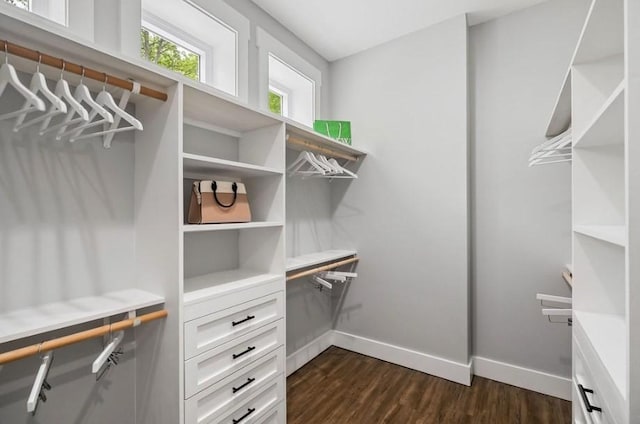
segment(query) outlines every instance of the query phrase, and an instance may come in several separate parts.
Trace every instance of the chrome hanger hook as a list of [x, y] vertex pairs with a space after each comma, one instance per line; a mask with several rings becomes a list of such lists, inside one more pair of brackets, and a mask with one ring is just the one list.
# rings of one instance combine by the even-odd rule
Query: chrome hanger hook
[[61, 59], [62, 64], [60, 76], [60, 80], [62, 80], [64, 76], [64, 72], [66, 67], [66, 61], [65, 63], [64, 59]]
[[4, 45], [5, 57], [5, 64], [8, 64], [8, 43], [5, 39], [4, 41]]
[[40, 71], [40, 67], [42, 60], [42, 54], [38, 51], [37, 50], [38, 57], [38, 61], [37, 65], [36, 70], [39, 74]]
[[81, 71], [82, 69], [80, 84], [83, 84], [84, 79], [85, 75], [85, 70], [84, 66], [81, 66]]
[[108, 76], [105, 72], [104, 74], [103, 89], [103, 91], [106, 91], [107, 82], [108, 80]]

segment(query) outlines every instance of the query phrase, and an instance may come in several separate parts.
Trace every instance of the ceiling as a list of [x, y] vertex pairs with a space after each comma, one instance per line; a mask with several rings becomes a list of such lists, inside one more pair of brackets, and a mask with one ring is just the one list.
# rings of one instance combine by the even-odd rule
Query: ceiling
[[470, 26], [543, 2], [547, 0], [301, 0], [252, 0], [295, 34], [326, 59], [332, 61], [345, 57], [464, 13], [468, 14]]

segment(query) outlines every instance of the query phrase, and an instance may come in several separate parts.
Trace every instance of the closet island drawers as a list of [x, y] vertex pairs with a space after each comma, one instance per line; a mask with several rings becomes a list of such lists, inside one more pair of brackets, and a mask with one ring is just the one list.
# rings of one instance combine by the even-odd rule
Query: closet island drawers
[[205, 316], [185, 323], [185, 358], [189, 359], [208, 350], [242, 335], [246, 334], [255, 329], [275, 321], [283, 316], [284, 310], [284, 299], [283, 292], [278, 292]]
[[185, 400], [210, 386], [223, 378], [247, 365], [262, 356], [284, 344], [284, 323], [281, 319], [273, 323], [262, 327], [226, 343], [209, 350], [185, 362]]
[[[246, 402], [239, 406], [232, 412], [223, 416], [221, 419], [215, 419], [205, 424], [262, 424], [266, 422], [274, 422], [272, 410], [279, 402], [281, 405], [285, 398], [285, 382], [284, 378], [276, 378], [268, 383], [265, 389], [250, 397]], [[281, 420], [275, 422], [284, 423], [285, 421]]]
[[259, 392], [277, 376], [283, 376], [285, 360], [284, 348], [280, 347], [237, 372], [204, 390], [186, 401], [185, 412], [185, 421], [189, 424], [202, 424], [211, 422], [216, 418], [242, 404], [253, 395]]

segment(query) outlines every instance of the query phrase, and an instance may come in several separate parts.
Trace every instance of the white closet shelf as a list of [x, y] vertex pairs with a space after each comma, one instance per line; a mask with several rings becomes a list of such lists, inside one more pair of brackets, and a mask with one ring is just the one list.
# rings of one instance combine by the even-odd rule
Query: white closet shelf
[[352, 256], [357, 255], [357, 251], [353, 250], [328, 250], [319, 252], [292, 257], [287, 258], [286, 263], [286, 271], [288, 272], [328, 262], [336, 261], [345, 258]]
[[627, 329], [624, 317], [619, 315], [578, 311], [574, 311], [574, 315], [576, 320], [586, 335], [589, 342], [597, 354], [604, 367], [619, 390], [621, 395], [625, 396], [627, 383], [626, 380], [626, 365], [627, 363], [626, 352]]
[[271, 176], [284, 174], [282, 170], [250, 164], [188, 153], [182, 154], [183, 162], [183, 171], [186, 178], [191, 177], [197, 179], [206, 177], [212, 175], [237, 178], [244, 177]]
[[[367, 155], [366, 152], [335, 140], [322, 134], [315, 132], [312, 128], [303, 126], [302, 124], [297, 123], [285, 118], [286, 128], [286, 132], [320, 147], [338, 151], [342, 153], [358, 157]], [[287, 144], [288, 147], [298, 150], [301, 150], [296, 146]]]
[[259, 228], [282, 227], [285, 225], [281, 222], [271, 221], [256, 221], [258, 222], [239, 223], [217, 224], [187, 224], [183, 225], [183, 232], [186, 233], [207, 232], [212, 231], [235, 230]]
[[196, 121], [213, 125], [241, 133], [275, 125], [282, 124], [280, 120], [261, 111], [253, 109], [247, 105], [239, 102], [236, 98], [203, 83], [184, 79], [184, 86], [184, 117], [189, 121]]
[[51, 303], [7, 312], [0, 315], [0, 343], [3, 343], [60, 329], [147, 307], [163, 304], [165, 299], [160, 296], [137, 289], [129, 289], [104, 294], [99, 296], [83, 297], [61, 302]]
[[615, 89], [602, 106], [596, 113], [594, 117], [583, 133], [578, 136], [574, 141], [573, 148], [584, 148], [597, 146], [624, 145], [624, 94], [626, 82], [622, 81]]
[[574, 227], [574, 232], [596, 239], [617, 245], [624, 247], [626, 246], [626, 230], [625, 226], [619, 225], [578, 225]]
[[185, 279], [184, 284], [185, 293], [183, 298], [183, 302], [185, 306], [204, 301], [219, 296], [224, 293], [229, 293], [246, 289], [252, 286], [263, 284], [284, 279], [283, 275], [256, 272], [252, 270], [238, 269], [234, 270], [212, 273], [201, 276]]

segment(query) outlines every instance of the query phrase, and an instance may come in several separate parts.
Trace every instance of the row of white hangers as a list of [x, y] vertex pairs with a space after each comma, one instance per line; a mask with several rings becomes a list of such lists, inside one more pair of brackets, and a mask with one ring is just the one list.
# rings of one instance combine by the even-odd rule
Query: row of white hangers
[[571, 151], [572, 147], [572, 136], [571, 127], [567, 131], [551, 139], [546, 141], [533, 149], [529, 161], [529, 167], [564, 162], [570, 162], [572, 159], [572, 155]]
[[[109, 148], [116, 133], [134, 130], [143, 131], [143, 123], [124, 110], [132, 92], [125, 90], [119, 104], [106, 89], [108, 78], [106, 73], [103, 88], [94, 99], [89, 89], [84, 83], [84, 68], [79, 84], [72, 94], [69, 84], [64, 78], [64, 61], [60, 75], [53, 92], [48, 86], [45, 76], [40, 72], [41, 56], [28, 88], [21, 82], [15, 69], [8, 61], [7, 46], [5, 42], [5, 61], [0, 68], [0, 98], [3, 94], [7, 86], [11, 85], [25, 100], [20, 109], [0, 115], [0, 120], [16, 119], [12, 130], [16, 132], [40, 123], [39, 135], [55, 134], [57, 141], [67, 137], [70, 142], [102, 136], [104, 148]], [[86, 130], [100, 126], [103, 125], [103, 130], [85, 134]], [[139, 84], [135, 83], [133, 93], [139, 90]], [[119, 127], [122, 120], [128, 123], [128, 126]], [[52, 123], [57, 116], [62, 118]]]
[[329, 178], [340, 178], [355, 179], [359, 177], [356, 174], [340, 165], [335, 158], [328, 158], [323, 155], [316, 155], [308, 151], [302, 151], [296, 160], [289, 166], [287, 170], [290, 176], [314, 177]]

